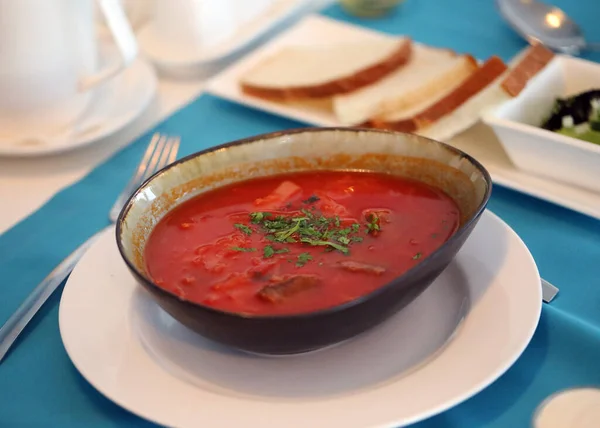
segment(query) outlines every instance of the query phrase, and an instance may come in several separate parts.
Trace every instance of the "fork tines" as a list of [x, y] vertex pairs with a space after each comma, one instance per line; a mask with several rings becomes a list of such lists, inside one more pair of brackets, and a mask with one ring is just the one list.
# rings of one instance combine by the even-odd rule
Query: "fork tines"
[[175, 161], [179, 147], [180, 141], [179, 137], [171, 137], [159, 133], [155, 133], [150, 142], [135, 173], [123, 190], [115, 202], [110, 212], [111, 221], [115, 221], [126, 201], [137, 188], [146, 180], [162, 168]]

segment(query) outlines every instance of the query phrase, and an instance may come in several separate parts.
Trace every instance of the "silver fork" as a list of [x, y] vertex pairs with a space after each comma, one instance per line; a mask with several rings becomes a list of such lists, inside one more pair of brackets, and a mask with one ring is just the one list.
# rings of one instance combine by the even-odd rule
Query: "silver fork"
[[[47, 300], [72, 271], [78, 261], [104, 230], [102, 230], [87, 240], [56, 267], [31, 293], [0, 329], [0, 363], [20, 334]], [[179, 146], [179, 137], [170, 137], [156, 133], [152, 138], [134, 174], [117, 198], [109, 213], [109, 218], [111, 225], [116, 223], [119, 214], [127, 200], [140, 184], [160, 169], [173, 162], [176, 158]]]

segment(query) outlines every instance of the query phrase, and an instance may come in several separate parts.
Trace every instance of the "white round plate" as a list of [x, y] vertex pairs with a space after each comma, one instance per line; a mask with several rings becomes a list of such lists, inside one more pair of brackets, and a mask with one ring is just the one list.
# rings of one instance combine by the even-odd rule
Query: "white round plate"
[[63, 135], [48, 137], [40, 137], [18, 141], [0, 141], [0, 156], [27, 157], [48, 155], [61, 153], [94, 143], [120, 130], [138, 118], [146, 109], [156, 94], [158, 81], [154, 69], [144, 60], [138, 58], [124, 71], [97, 89], [92, 96], [87, 109], [73, 129], [68, 129]]
[[77, 369], [96, 389], [119, 405], [147, 419], [163, 425], [181, 427], [219, 426], [302, 427], [326, 425], [332, 427], [396, 427], [416, 422], [441, 412], [467, 399], [494, 381], [512, 365], [528, 344], [538, 323], [542, 301], [540, 279], [534, 260], [523, 242], [506, 224], [490, 212], [485, 212], [473, 233], [452, 263], [432, 285], [410, 305], [385, 323], [355, 339], [327, 349], [299, 356], [270, 358], [245, 354], [216, 345], [185, 329], [158, 307], [130, 275], [116, 248], [114, 229], [108, 229], [80, 261], [66, 284], [60, 305], [59, 320], [61, 335], [67, 352]]

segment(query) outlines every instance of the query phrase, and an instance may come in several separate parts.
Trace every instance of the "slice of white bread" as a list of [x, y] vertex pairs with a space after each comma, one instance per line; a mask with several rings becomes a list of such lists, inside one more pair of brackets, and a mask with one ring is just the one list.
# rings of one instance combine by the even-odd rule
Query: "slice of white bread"
[[501, 86], [506, 93], [511, 97], [516, 97], [525, 87], [531, 78], [544, 68], [555, 56], [553, 52], [541, 44], [536, 44], [523, 50], [510, 61], [510, 70], [502, 80]]
[[293, 99], [328, 97], [338, 94], [350, 92], [375, 82], [402, 66], [410, 60], [412, 49], [412, 41], [407, 38], [383, 38], [371, 41], [342, 43], [325, 47], [293, 47], [285, 48], [259, 63], [242, 77], [240, 84], [243, 92], [249, 95], [270, 99], [288, 100]]
[[341, 124], [350, 126], [366, 123], [371, 117], [383, 115], [387, 112], [407, 110], [437, 96], [447, 88], [461, 82], [477, 69], [477, 62], [470, 56], [460, 56], [448, 49], [442, 49], [414, 44], [411, 59], [407, 64], [375, 83], [347, 94], [338, 95], [333, 97], [333, 107], [335, 115]]
[[444, 116], [453, 112], [472, 97], [477, 94], [489, 85], [506, 71], [507, 67], [501, 59], [495, 56], [488, 60], [474, 73], [450, 91], [432, 100], [418, 112], [408, 111], [387, 112], [385, 115], [375, 118], [371, 121], [371, 125], [380, 128], [392, 129], [405, 132], [413, 132], [432, 124]]
[[512, 60], [510, 69], [500, 58], [494, 56], [489, 59], [474, 73], [460, 85], [427, 105], [423, 105], [419, 112], [411, 111], [398, 111], [374, 118], [369, 122], [370, 126], [407, 132], [414, 132], [427, 137], [439, 139], [446, 139], [453, 135], [453, 130], [464, 130], [475, 124], [479, 120], [482, 111], [496, 106], [518, 95], [530, 79], [542, 69], [554, 57], [554, 53], [539, 44], [526, 49]]

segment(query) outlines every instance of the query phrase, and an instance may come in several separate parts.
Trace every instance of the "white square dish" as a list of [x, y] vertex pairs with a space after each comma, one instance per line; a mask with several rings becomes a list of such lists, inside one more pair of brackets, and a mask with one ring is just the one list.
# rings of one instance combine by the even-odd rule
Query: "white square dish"
[[512, 162], [520, 169], [526, 172], [571, 184], [600, 193], [600, 145], [562, 135], [539, 127], [551, 112], [556, 98], [563, 98], [593, 89], [600, 89], [600, 64], [563, 55], [557, 55], [541, 72], [532, 79], [521, 94], [483, 117], [483, 121], [492, 128]]

